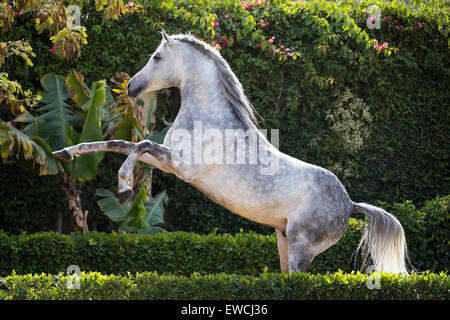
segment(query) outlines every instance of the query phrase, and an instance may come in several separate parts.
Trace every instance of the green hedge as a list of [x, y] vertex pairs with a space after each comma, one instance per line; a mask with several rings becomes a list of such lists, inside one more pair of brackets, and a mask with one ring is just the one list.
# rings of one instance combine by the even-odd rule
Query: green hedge
[[[379, 200], [394, 203], [410, 199], [419, 205], [438, 194], [450, 194], [449, 134], [450, 110], [449, 72], [448, 35], [448, 11], [416, 11], [399, 3], [388, 4], [377, 1], [383, 17], [390, 19], [382, 22], [381, 29], [367, 30], [365, 8], [372, 2], [360, 1], [350, 11], [358, 32], [365, 31], [370, 38], [389, 43], [389, 48], [398, 48], [398, 52], [386, 56], [375, 52], [374, 48], [361, 45], [351, 33], [343, 27], [349, 12], [337, 7], [330, 16], [324, 8], [332, 4], [323, 1], [307, 1], [305, 7], [293, 10], [298, 1], [274, 0], [263, 10], [250, 9], [245, 11], [239, 8], [240, 1], [155, 0], [146, 2], [147, 15], [135, 14], [115, 20], [104, 20], [101, 12], [97, 12], [91, 0], [79, 1], [82, 6], [82, 25], [87, 27], [88, 45], [83, 48], [81, 57], [68, 62], [59, 59], [48, 51], [52, 46], [47, 33], [37, 34], [31, 15], [21, 16], [1, 39], [11, 40], [24, 39], [30, 42], [36, 54], [33, 68], [26, 68], [19, 57], [10, 57], [2, 68], [27, 88], [40, 89], [39, 79], [47, 72], [66, 74], [72, 69], [82, 72], [89, 83], [102, 78], [109, 80], [116, 72], [124, 71], [132, 75], [141, 68], [160, 41], [159, 29], [163, 27], [170, 33], [191, 32], [202, 38], [208, 36], [200, 23], [194, 23], [176, 9], [175, 4], [180, 4], [194, 17], [205, 11], [223, 18], [216, 29], [216, 38], [225, 36], [228, 40], [221, 52], [241, 81], [247, 94], [265, 121], [262, 128], [280, 128], [280, 150], [290, 155], [331, 170], [341, 179], [353, 200], [358, 202]], [[154, 176], [155, 192], [166, 188], [170, 196], [169, 221], [175, 230], [209, 233], [217, 227], [219, 232], [238, 232], [240, 228], [268, 233], [270, 229], [249, 222], [217, 205], [191, 187], [172, 176], [157, 171]], [[257, 23], [260, 19], [269, 22], [269, 27], [262, 28], [260, 34], [267, 39], [274, 35], [276, 46], [284, 45], [302, 54], [303, 58], [282, 60], [258, 48], [253, 36], [258, 27], [248, 33], [244, 32], [243, 18], [249, 13]], [[173, 89], [171, 95], [159, 94], [158, 119], [174, 120], [180, 100]], [[52, 202], [63, 201], [49, 189], [47, 199]], [[94, 209], [96, 200], [88, 194], [86, 198], [86, 206]], [[327, 85], [318, 85], [320, 79], [329, 81]], [[5, 201], [20, 201], [11, 195]], [[344, 112], [351, 112], [348, 119], [343, 116]], [[324, 39], [329, 47], [321, 46]]]
[[[205, 274], [225, 272], [236, 274], [257, 275], [266, 268], [271, 272], [279, 272], [279, 260], [275, 234], [267, 235], [243, 232], [234, 235], [213, 233], [206, 235], [183, 232], [161, 233], [155, 236], [130, 234], [109, 234], [93, 232], [85, 235], [78, 234], [62, 235], [54, 233], [11, 235], [0, 233], [0, 275], [10, 274], [14, 270], [20, 274], [45, 272], [54, 274], [65, 271], [69, 265], [78, 265], [82, 271], [96, 271], [108, 274], [124, 274], [131, 272], [155, 271], [166, 274], [188, 275], [194, 272]], [[450, 196], [438, 198], [426, 203], [432, 214], [418, 211], [411, 202], [392, 205], [392, 211], [404, 225], [409, 252], [414, 267], [419, 271], [430, 270], [434, 272], [448, 271], [448, 231]], [[354, 254], [361, 237], [364, 224], [362, 220], [351, 218], [348, 229], [339, 242], [315, 258], [310, 271], [315, 274], [341, 270], [349, 272], [360, 269], [360, 261]], [[427, 229], [431, 225], [435, 229]]]
[[[264, 272], [259, 277], [223, 274], [205, 275], [193, 274], [189, 277], [162, 275], [147, 272], [133, 275], [122, 276], [118, 275], [103, 275], [99, 273], [81, 273], [80, 289], [67, 289], [68, 277], [61, 274], [57, 275], [41, 274], [14, 275], [4, 278], [0, 284], [0, 299], [42, 299], [46, 300], [57, 299], [105, 299], [109, 300], [118, 299], [156, 299], [160, 300], [179, 299], [187, 299], [192, 300], [205, 299], [248, 300], [252, 299], [265, 300], [274, 299], [281, 300], [304, 299], [348, 299], [367, 300], [371, 299], [438, 300], [449, 300], [450, 280], [447, 274], [442, 273], [438, 274], [428, 273], [420, 275], [416, 274], [406, 277], [390, 274], [380, 273], [378, 279], [371, 275], [357, 273], [345, 274], [342, 271], [324, 275], [314, 275], [306, 273], [289, 274], [271, 273]], [[379, 280], [379, 290], [373, 287]]]

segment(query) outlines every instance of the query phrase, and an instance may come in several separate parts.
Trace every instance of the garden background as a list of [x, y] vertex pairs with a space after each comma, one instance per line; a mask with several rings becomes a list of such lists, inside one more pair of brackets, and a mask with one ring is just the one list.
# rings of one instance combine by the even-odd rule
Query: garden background
[[[158, 226], [170, 232], [147, 248], [143, 243], [155, 240], [130, 240], [109, 233], [118, 230], [118, 223], [102, 212], [98, 189], [107, 189], [116, 195], [117, 171], [125, 157], [106, 153], [91, 177], [68, 178], [80, 192], [83, 209], [88, 211], [88, 230], [108, 233], [93, 233], [85, 237], [40, 232], [59, 230], [67, 234], [73, 230], [71, 211], [64, 188], [63, 167], [58, 163], [49, 171], [51, 141], [43, 133], [30, 148], [45, 149], [41, 159], [25, 159], [24, 143], [12, 143], [16, 138], [33, 140], [29, 128], [30, 121], [16, 120], [25, 112], [36, 119], [44, 112], [40, 108], [49, 101], [33, 101], [35, 95], [52, 92], [45, 84], [54, 73], [66, 81], [69, 74], [76, 75], [77, 84], [91, 86], [90, 94], [104, 88], [105, 111], [108, 102], [117, 101], [115, 107], [130, 103], [121, 99], [119, 87], [127, 80], [116, 76], [121, 72], [133, 75], [144, 66], [161, 39], [160, 31], [163, 27], [168, 34], [190, 33], [216, 47], [227, 61], [242, 83], [247, 95], [262, 118], [261, 128], [280, 129], [280, 150], [292, 156], [328, 169], [339, 177], [353, 200], [382, 206], [399, 218], [405, 229], [413, 264], [420, 270], [448, 271], [450, 170], [449, 158], [450, 108], [449, 7], [446, 1], [418, 2], [416, 7], [399, 1], [341, 1], [339, 5], [328, 1], [256, 1], [216, 1], [164, 0], [128, 2], [108, 0], [47, 2], [57, 8], [75, 5], [80, 9], [80, 28], [63, 29], [57, 25], [62, 12], [38, 6], [27, 8], [25, 1], [2, 1], [2, 45], [2, 100], [0, 141], [2, 145], [0, 221], [1, 236], [0, 273], [59, 272], [74, 262], [73, 246], [108, 248], [77, 258], [83, 270], [110, 273], [153, 271], [186, 275], [196, 271], [205, 274], [220, 272], [256, 275], [265, 268], [272, 272], [277, 272], [276, 242], [273, 229], [253, 223], [229, 212], [174, 176], [153, 169], [150, 189], [153, 196], [165, 191], [164, 218]], [[355, 269], [352, 257], [361, 235], [363, 217], [354, 217], [343, 240], [313, 261], [313, 272], [335, 271], [339, 269], [349, 272]], [[175, 118], [180, 104], [177, 88], [158, 91], [153, 134], [156, 139]], [[139, 243], [135, 258], [128, 257], [123, 261], [114, 261], [108, 252], [130, 252], [122, 241]], [[232, 253], [230, 260], [210, 261], [211, 249]], [[139, 124], [129, 122], [126, 130], [130, 139], [139, 139]], [[120, 133], [109, 134], [111, 127], [104, 123], [100, 133], [104, 139], [117, 137]], [[23, 87], [23, 94], [10, 88], [13, 79]], [[67, 105], [77, 111], [77, 99], [68, 98]], [[52, 257], [47, 260], [34, 256], [42, 251]], [[74, 123], [73, 128], [83, 137], [80, 123]], [[380, 28], [371, 25], [374, 16]], [[23, 137], [11, 127], [29, 135]], [[236, 234], [228, 244], [228, 234]], [[87, 107], [83, 116], [89, 120]], [[26, 47], [20, 40], [26, 41], [31, 48]]]

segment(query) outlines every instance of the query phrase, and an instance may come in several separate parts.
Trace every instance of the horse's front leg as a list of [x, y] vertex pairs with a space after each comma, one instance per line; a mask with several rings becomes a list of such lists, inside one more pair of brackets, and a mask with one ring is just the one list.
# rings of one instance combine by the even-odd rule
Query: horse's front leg
[[132, 150], [135, 144], [135, 143], [127, 141], [121, 140], [112, 140], [108, 141], [102, 141], [96, 142], [82, 143], [53, 152], [53, 155], [57, 158], [64, 161], [69, 161], [73, 160], [74, 156], [80, 156], [94, 153], [103, 152], [114, 152], [123, 154], [128, 155]]
[[124, 203], [132, 196], [133, 192], [132, 185], [133, 185], [132, 178], [133, 170], [138, 160], [142, 157], [148, 154], [157, 160], [156, 166], [163, 171], [168, 172], [172, 172], [173, 168], [170, 149], [165, 146], [161, 145], [149, 140], [145, 140], [138, 143], [136, 143], [133, 149], [119, 170], [118, 175], [118, 192], [120, 205]]
[[[64, 161], [69, 161], [73, 160], [74, 156], [81, 156], [94, 153], [103, 152], [113, 152], [123, 154], [128, 156], [132, 151], [135, 145], [135, 143], [123, 140], [109, 140], [111, 141], [92, 142], [86, 143], [82, 143], [53, 152], [54, 157]], [[148, 153], [142, 155], [139, 159], [139, 161], [158, 167], [159, 167], [159, 161], [149, 154]]]

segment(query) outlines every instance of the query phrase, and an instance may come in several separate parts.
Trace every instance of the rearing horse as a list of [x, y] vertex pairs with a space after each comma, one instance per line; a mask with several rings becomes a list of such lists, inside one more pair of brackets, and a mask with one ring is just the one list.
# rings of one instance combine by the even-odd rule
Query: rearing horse
[[328, 170], [299, 160], [282, 153], [267, 140], [256, 124], [255, 111], [245, 95], [241, 84], [227, 63], [215, 48], [189, 35], [167, 35], [163, 29], [161, 43], [148, 62], [128, 83], [128, 95], [132, 97], [169, 87], [178, 87], [181, 95], [181, 108], [162, 145], [146, 140], [136, 143], [119, 140], [78, 144], [53, 153], [59, 159], [70, 161], [73, 157], [98, 152], [116, 152], [129, 155], [118, 172], [118, 191], [121, 204], [132, 196], [132, 172], [138, 160], [155, 166], [161, 170], [175, 175], [204, 193], [212, 200], [233, 212], [253, 221], [273, 227], [276, 231], [281, 270], [288, 272], [307, 271], [315, 256], [327, 249], [338, 241], [346, 230], [351, 213], [364, 213], [367, 218], [367, 224], [358, 249], [363, 245], [365, 260], [370, 252], [376, 271], [408, 274], [406, 268], [407, 249], [403, 228], [396, 218], [382, 209], [365, 203], [354, 203], [337, 177]]

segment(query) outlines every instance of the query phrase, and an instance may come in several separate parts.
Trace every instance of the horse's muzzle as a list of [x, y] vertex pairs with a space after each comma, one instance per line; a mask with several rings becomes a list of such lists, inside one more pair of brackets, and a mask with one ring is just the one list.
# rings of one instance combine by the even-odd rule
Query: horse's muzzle
[[130, 97], [137, 97], [142, 90], [143, 88], [143, 86], [138, 84], [138, 85], [135, 84], [135, 80], [134, 82], [132, 78], [128, 83], [127, 86], [127, 95]]

